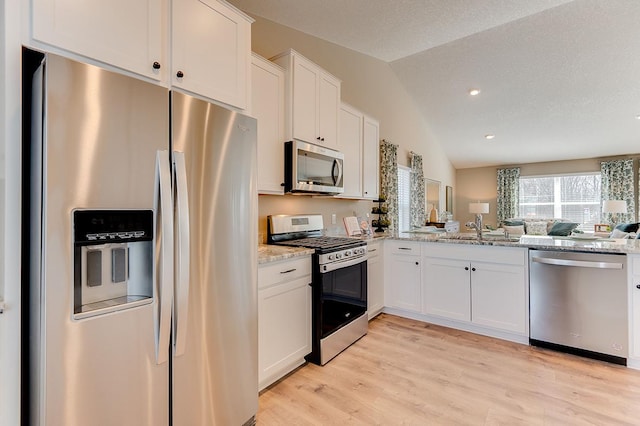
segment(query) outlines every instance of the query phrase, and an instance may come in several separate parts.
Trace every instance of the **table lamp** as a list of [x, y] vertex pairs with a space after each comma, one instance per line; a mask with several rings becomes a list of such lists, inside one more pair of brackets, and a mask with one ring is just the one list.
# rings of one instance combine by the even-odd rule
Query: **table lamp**
[[[615, 227], [615, 226], [620, 219], [620, 214], [627, 214], [627, 205], [626, 201], [622, 200], [604, 200], [603, 202], [602, 209], [603, 213], [607, 213], [611, 214], [612, 222], [612, 231]], [[612, 220], [616, 216], [617, 221]]]

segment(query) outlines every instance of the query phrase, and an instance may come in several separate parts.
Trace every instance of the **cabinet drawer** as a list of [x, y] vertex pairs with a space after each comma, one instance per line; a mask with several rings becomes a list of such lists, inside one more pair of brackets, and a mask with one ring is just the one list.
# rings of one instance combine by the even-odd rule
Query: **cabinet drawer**
[[379, 241], [377, 242], [369, 242], [367, 245], [367, 250], [369, 259], [379, 256], [381, 251], [382, 247], [381, 243]]
[[258, 287], [263, 288], [302, 277], [309, 276], [309, 283], [311, 280], [311, 256], [304, 256], [296, 259], [282, 261], [261, 265], [258, 269]]
[[416, 256], [420, 255], [420, 243], [416, 242], [395, 241], [390, 243], [389, 249], [391, 254], [410, 255], [416, 255]]

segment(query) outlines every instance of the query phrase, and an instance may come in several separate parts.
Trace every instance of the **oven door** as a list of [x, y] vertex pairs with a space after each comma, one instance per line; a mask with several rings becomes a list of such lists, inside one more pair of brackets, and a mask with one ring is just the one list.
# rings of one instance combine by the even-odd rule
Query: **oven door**
[[319, 291], [321, 289], [320, 306], [315, 306], [321, 313], [321, 338], [326, 337], [367, 312], [367, 261], [366, 256], [361, 258], [321, 266], [319, 275], [320, 279]]

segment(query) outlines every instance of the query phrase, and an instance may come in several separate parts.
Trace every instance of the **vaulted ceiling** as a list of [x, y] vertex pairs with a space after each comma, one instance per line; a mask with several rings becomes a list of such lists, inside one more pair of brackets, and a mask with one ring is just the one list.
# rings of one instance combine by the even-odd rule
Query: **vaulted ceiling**
[[[456, 168], [527, 163], [640, 153], [640, 2], [633, 0], [327, 0], [229, 0], [237, 7], [247, 12], [388, 62], [417, 104], [434, 134]], [[470, 89], [480, 89], [478, 96], [469, 95]]]

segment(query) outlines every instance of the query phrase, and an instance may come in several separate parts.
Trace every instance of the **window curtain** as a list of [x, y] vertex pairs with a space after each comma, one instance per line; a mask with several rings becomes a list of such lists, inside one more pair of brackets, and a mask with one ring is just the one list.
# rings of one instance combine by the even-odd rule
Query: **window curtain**
[[605, 161], [601, 162], [601, 201], [610, 200], [624, 200], [627, 204], [627, 214], [619, 214], [603, 213], [601, 218], [604, 223], [609, 223], [634, 222], [635, 212], [635, 203], [634, 199], [635, 185], [633, 170], [633, 159], [621, 160]]
[[422, 156], [412, 152], [410, 154], [411, 173], [410, 184], [410, 223], [412, 227], [420, 227], [425, 225], [425, 186]]
[[383, 139], [380, 145], [380, 180], [381, 184], [380, 193], [380, 198], [385, 200], [385, 205], [387, 208], [387, 218], [390, 222], [389, 231], [394, 233], [397, 229], [398, 219], [398, 177], [397, 154], [398, 146], [388, 142]]
[[506, 168], [497, 170], [497, 225], [499, 226], [507, 219], [517, 217], [518, 213], [519, 195], [519, 188], [520, 168]]

